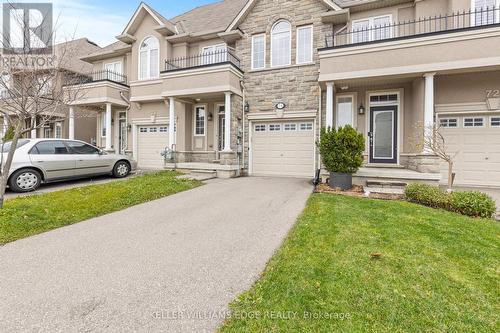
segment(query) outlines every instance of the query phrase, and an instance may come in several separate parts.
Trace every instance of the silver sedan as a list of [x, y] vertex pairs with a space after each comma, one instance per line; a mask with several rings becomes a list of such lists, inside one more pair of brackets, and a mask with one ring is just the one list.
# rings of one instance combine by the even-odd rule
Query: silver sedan
[[[81, 141], [60, 139], [21, 139], [18, 143], [10, 170], [8, 184], [11, 190], [17, 192], [29, 192], [35, 190], [43, 183], [108, 174], [118, 178], [126, 177], [136, 166], [135, 162], [125, 155], [107, 153], [98, 148]], [[4, 163], [11, 146], [11, 142], [6, 142], [3, 146], [2, 163]]]

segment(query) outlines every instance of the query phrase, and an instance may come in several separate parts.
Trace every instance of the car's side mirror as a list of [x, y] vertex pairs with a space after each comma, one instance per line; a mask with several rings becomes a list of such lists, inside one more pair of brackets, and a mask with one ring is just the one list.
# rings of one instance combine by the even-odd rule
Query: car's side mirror
[[98, 155], [104, 155], [105, 153], [103, 150], [99, 149], [98, 151]]

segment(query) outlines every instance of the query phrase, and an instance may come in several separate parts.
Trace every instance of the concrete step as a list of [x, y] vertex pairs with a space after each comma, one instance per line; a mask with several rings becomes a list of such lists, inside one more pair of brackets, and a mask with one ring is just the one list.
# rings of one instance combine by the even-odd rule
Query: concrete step
[[178, 177], [178, 178], [183, 179], [192, 179], [202, 181], [217, 178], [217, 173], [216, 171], [204, 170], [190, 170], [189, 172], [183, 175]]
[[407, 183], [402, 181], [393, 181], [373, 180], [368, 180], [366, 181], [366, 185], [367, 187], [384, 188], [402, 188], [404, 189], [406, 187]]
[[404, 188], [398, 188], [380, 187], [364, 187], [365, 193], [368, 192], [371, 194], [390, 194], [403, 195], [404, 193]]

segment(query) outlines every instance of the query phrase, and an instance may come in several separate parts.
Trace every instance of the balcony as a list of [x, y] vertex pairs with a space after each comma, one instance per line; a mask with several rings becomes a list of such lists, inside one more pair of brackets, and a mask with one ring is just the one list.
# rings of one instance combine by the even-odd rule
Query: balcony
[[78, 75], [68, 78], [67, 82], [66, 82], [65, 86], [78, 85], [91, 83], [104, 82], [109, 82], [116, 83], [121, 85], [128, 86], [127, 76], [121, 73], [116, 72], [108, 70], [102, 70], [100, 71], [96, 71], [85, 74]]
[[341, 31], [333, 34], [326, 34], [325, 39], [325, 48], [337, 48], [383, 42], [394, 40], [413, 38], [476, 29], [482, 29], [496, 26], [500, 26], [500, 8], [490, 7], [492, 8], [482, 8], [474, 11], [470, 10], [451, 14], [424, 18], [385, 25], [368, 27], [360, 29], [348, 30]]
[[240, 70], [240, 61], [231, 51], [227, 50], [214, 52], [202, 53], [197, 55], [186, 57], [182, 57], [170, 59], [165, 60], [165, 70], [162, 72], [169, 72], [197, 68], [217, 65], [224, 64], [231, 64]]
[[320, 82], [364, 79], [369, 78], [414, 76], [429, 72], [437, 72], [441, 73], [498, 69], [500, 65], [500, 49], [495, 45], [500, 45], [500, 8], [495, 7], [427, 18], [387, 25], [355, 30], [346, 30], [338, 32], [325, 38], [326, 47], [319, 50], [320, 68]]
[[243, 72], [240, 67], [240, 60], [229, 50], [208, 53], [204, 53], [192, 56], [169, 59], [165, 61], [165, 69], [160, 73], [163, 80], [162, 97], [176, 97], [197, 98], [201, 95], [216, 97], [222, 96], [221, 93], [229, 91], [237, 94], [241, 94], [240, 80], [243, 78]]

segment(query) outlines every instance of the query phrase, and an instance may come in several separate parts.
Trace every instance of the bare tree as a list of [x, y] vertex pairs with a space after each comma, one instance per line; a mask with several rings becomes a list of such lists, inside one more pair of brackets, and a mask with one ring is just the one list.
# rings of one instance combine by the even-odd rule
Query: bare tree
[[[65, 119], [68, 115], [68, 105], [77, 98], [79, 91], [76, 87], [79, 81], [83, 82], [84, 78], [69, 72], [67, 64], [71, 59], [71, 52], [68, 48], [68, 43], [62, 43], [49, 54], [41, 54], [36, 46], [32, 46], [28, 43], [24, 43], [24, 47], [14, 53], [6, 51], [9, 45], [2, 45], [2, 70], [0, 80], [0, 114], [4, 119], [4, 134], [10, 128], [13, 136], [8, 143], [2, 140], [0, 151], [0, 208], [3, 207], [4, 197], [14, 153], [20, 140], [31, 132], [44, 127], [58, 119]], [[16, 36], [25, 39], [30, 38], [28, 29], [17, 29], [22, 31], [22, 36]], [[74, 86], [70, 91], [64, 88], [69, 79]], [[19, 26], [24, 27], [23, 17], [17, 18]], [[54, 37], [56, 32], [51, 28], [50, 34]]]
[[441, 134], [442, 128], [439, 124], [424, 126], [420, 124], [417, 127], [419, 133], [423, 133], [424, 134], [417, 139], [418, 144], [416, 146], [421, 149], [425, 152], [431, 153], [437, 156], [442, 160], [446, 162], [448, 166], [448, 172], [447, 189], [451, 191], [454, 181], [454, 175], [453, 171], [454, 161], [457, 153], [452, 154], [448, 151], [446, 141], [442, 133]]

